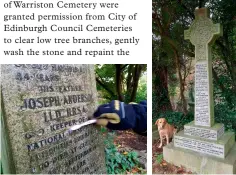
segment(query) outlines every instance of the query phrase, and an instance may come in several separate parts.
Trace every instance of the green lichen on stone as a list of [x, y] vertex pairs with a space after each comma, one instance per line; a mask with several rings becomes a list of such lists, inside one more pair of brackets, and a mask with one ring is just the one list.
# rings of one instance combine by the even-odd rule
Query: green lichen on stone
[[29, 123], [25, 122], [27, 121], [27, 117], [25, 114], [22, 118], [21, 123], [22, 121], [22, 125], [24, 132], [29, 132], [27, 131], [33, 130], [33, 126], [31, 122], [27, 122]]

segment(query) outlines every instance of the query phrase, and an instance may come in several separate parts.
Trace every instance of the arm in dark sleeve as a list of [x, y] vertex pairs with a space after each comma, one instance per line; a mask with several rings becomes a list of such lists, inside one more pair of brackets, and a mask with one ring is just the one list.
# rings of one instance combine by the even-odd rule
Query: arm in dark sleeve
[[118, 124], [108, 123], [107, 128], [115, 130], [122, 130], [131, 129], [138, 134], [146, 136], [147, 134], [147, 103], [146, 101], [142, 101], [138, 104], [128, 104], [124, 105], [124, 115], [120, 115], [121, 119], [121, 122]]
[[147, 135], [147, 103], [146, 101], [142, 101], [138, 104], [124, 104], [124, 102], [121, 102], [117, 100], [113, 100], [112, 102], [104, 105], [99, 106], [97, 110], [95, 111], [94, 116], [99, 121], [106, 121], [104, 126], [105, 126], [110, 129], [115, 130], [122, 130], [133, 129], [133, 131], [141, 135]]
[[135, 115], [136, 120], [135, 125], [133, 129], [133, 131], [141, 135], [145, 135], [146, 137], [147, 133], [147, 102], [145, 101], [141, 101], [139, 104], [135, 105], [133, 105], [133, 108], [135, 112], [136, 117]]

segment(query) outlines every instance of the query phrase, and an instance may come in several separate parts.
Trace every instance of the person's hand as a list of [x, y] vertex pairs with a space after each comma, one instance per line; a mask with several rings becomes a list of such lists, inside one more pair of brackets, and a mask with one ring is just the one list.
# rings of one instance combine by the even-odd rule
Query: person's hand
[[94, 116], [97, 120], [97, 124], [103, 126], [105, 126], [110, 129], [117, 130], [123, 130], [130, 129], [134, 128], [135, 122], [135, 114], [134, 114], [132, 105], [127, 105], [122, 102], [118, 101], [119, 100], [115, 100], [111, 102], [110, 103], [99, 106], [96, 111], [95, 110]]

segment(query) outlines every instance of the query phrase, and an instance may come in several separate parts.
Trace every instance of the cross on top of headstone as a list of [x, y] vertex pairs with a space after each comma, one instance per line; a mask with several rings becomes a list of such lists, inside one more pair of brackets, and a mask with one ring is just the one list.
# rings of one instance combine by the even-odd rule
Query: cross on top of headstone
[[[225, 169], [230, 169], [229, 175], [234, 171], [234, 164], [236, 157], [233, 151], [235, 149], [230, 150], [235, 144], [235, 134], [232, 132], [224, 132], [224, 125], [220, 123], [214, 123], [214, 106], [213, 95], [212, 70], [211, 47], [217, 37], [223, 33], [220, 24], [214, 24], [209, 17], [209, 11], [205, 8], [195, 10], [195, 15], [196, 17], [191, 26], [190, 29], [185, 31], [185, 39], [190, 39], [191, 43], [195, 46], [195, 54], [196, 58], [195, 67], [195, 106], [194, 121], [184, 125], [184, 131], [177, 132], [174, 136], [174, 148], [171, 144], [164, 147], [163, 152], [164, 159], [169, 162], [179, 165], [183, 165], [193, 171], [200, 173], [226, 173]], [[227, 166], [231, 164], [231, 168], [220, 169], [215, 167], [216, 163], [218, 167], [224, 166], [227, 161]], [[176, 156], [181, 156], [181, 159], [176, 160]], [[187, 161], [187, 159], [191, 159], [192, 164]], [[217, 159], [213, 158], [217, 156]], [[203, 162], [205, 166], [202, 166]]]
[[184, 32], [185, 39], [189, 39], [194, 46], [195, 44], [195, 55], [196, 61], [199, 60], [204, 60], [209, 59], [207, 53], [208, 55], [208, 45], [212, 45], [217, 38], [221, 35], [222, 35], [222, 28], [220, 24], [213, 24], [212, 20], [209, 17], [209, 10], [206, 8], [195, 9], [195, 19], [190, 28]]
[[184, 36], [185, 34], [185, 39], [189, 39], [195, 47], [195, 58], [196, 62], [195, 67], [195, 125], [212, 127], [214, 124], [214, 110], [213, 99], [212, 76], [212, 71], [211, 50], [211, 46], [214, 42], [222, 33], [222, 28], [220, 24], [213, 24], [212, 20], [209, 17], [209, 10], [206, 8], [195, 9], [195, 19], [189, 29], [185, 31]]

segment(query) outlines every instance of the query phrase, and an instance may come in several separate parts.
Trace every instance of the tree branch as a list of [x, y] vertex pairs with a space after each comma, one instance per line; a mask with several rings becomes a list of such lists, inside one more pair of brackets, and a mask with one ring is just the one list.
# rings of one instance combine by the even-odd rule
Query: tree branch
[[121, 66], [121, 71], [126, 67], [129, 65], [127, 64], [125, 64], [122, 68]]
[[96, 82], [104, 88], [111, 96], [115, 96], [114, 92], [107, 87], [97, 76], [96, 78]]
[[182, 8], [185, 9], [192, 19], [196, 18], [195, 17], [194, 13], [191, 12], [193, 11], [191, 11], [183, 4], [181, 0], [178, 0], [179, 3]]
[[157, 24], [161, 35], [165, 34], [164, 33], [163, 28], [161, 24], [160, 19], [157, 13], [153, 13], [152, 15], [152, 19], [155, 20], [155, 21]]

